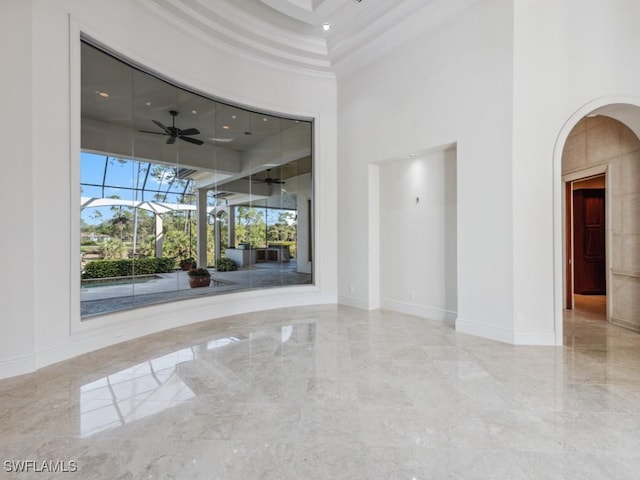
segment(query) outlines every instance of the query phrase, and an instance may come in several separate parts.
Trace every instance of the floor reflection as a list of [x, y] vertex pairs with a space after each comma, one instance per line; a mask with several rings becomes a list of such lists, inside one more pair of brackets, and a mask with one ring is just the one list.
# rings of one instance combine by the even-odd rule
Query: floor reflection
[[194, 397], [194, 393], [180, 378], [177, 372], [177, 366], [181, 363], [195, 360], [198, 352], [193, 348], [186, 348], [181, 350], [147, 361], [92, 382], [81, 387], [81, 435], [88, 436], [144, 418], [180, 404]]
[[[253, 356], [266, 352], [267, 359], [280, 350], [280, 346], [296, 338], [294, 325], [285, 325], [265, 331], [252, 332], [247, 335], [238, 335], [213, 339], [200, 344], [181, 349], [121, 370], [80, 387], [80, 423], [81, 435], [85, 437], [122, 426], [159, 413], [193, 399], [198, 393], [198, 386], [202, 387], [202, 382], [193, 382], [193, 373], [199, 369], [194, 363], [200, 359], [202, 363], [207, 363], [215, 367], [228, 369], [227, 361], [236, 357], [246, 357], [251, 361]], [[313, 338], [313, 334], [308, 331], [312, 326], [305, 324], [296, 328], [303, 338]], [[213, 379], [216, 372], [208, 371]], [[246, 345], [246, 354], [241, 345]], [[240, 346], [240, 351], [233, 347]], [[226, 384], [218, 387], [225, 388]]]

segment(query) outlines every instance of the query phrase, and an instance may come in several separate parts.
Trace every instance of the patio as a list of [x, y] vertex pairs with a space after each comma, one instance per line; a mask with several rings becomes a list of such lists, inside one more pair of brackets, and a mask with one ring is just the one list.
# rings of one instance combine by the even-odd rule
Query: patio
[[311, 275], [297, 272], [295, 259], [285, 263], [267, 262], [256, 264], [232, 272], [218, 272], [210, 267], [212, 281], [210, 287], [190, 288], [187, 272], [183, 271], [153, 275], [123, 284], [98, 284], [81, 287], [81, 317], [85, 318], [132, 308], [196, 297], [253, 289], [306, 284], [311, 284]]

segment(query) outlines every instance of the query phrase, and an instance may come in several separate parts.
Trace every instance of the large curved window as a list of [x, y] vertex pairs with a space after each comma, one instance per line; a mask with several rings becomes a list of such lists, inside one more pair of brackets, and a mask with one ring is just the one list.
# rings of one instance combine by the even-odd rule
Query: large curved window
[[81, 315], [83, 319], [120, 310], [203, 295], [312, 283], [312, 124], [309, 120], [282, 117], [223, 103], [186, 90], [132, 66], [83, 41], [81, 49], [81, 149], [80, 170], [81, 205]]

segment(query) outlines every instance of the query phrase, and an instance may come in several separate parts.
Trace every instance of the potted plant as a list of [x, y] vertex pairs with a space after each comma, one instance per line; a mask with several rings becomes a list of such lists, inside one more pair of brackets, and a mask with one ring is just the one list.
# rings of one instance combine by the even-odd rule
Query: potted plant
[[196, 267], [195, 263], [195, 259], [192, 257], [186, 257], [188, 258], [181, 259], [179, 263], [180, 268], [184, 271], [186, 271], [191, 270], [191, 269]]
[[205, 268], [193, 268], [188, 270], [189, 282], [191, 288], [203, 287], [207, 287], [210, 285], [211, 277], [209, 271]]

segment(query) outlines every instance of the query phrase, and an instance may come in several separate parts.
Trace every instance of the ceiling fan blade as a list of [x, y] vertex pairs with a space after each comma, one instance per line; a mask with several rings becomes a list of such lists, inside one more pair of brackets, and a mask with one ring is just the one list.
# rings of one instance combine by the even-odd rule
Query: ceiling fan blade
[[179, 138], [184, 141], [197, 145], [202, 145], [204, 142], [198, 139], [188, 138], [189, 137], [184, 137], [181, 135], [180, 134]]
[[172, 132], [168, 128], [158, 121], [156, 120], [152, 120], [152, 122], [162, 129], [166, 134], [170, 135], [171, 133]]
[[184, 135], [195, 135], [200, 134], [199, 130], [195, 128], [188, 128], [190, 129], [180, 130], [179, 135], [183, 136]]
[[174, 136], [169, 136], [169, 138], [167, 140], [166, 144], [174, 144], [176, 141], [176, 137]]
[[167, 135], [167, 134], [163, 132], [159, 132], [147, 131], [139, 130], [140, 133], [146, 133], [160, 135]]

